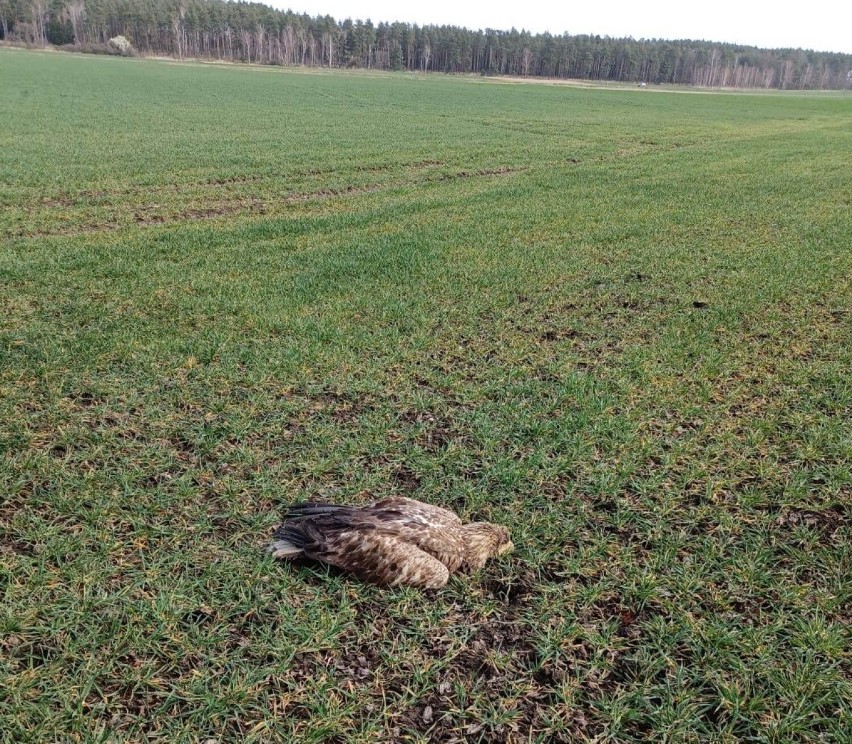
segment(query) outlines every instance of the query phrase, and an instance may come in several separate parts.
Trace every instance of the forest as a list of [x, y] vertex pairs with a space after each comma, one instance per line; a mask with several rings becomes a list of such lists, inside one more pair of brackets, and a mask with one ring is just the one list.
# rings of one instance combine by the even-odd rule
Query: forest
[[796, 89], [852, 89], [852, 55], [794, 49], [775, 50], [706, 41], [618, 38], [584, 35], [532, 34], [522, 30], [474, 30], [452, 26], [420, 26], [407, 23], [313, 17], [261, 4], [220, 0], [0, 0], [0, 38], [7, 42], [34, 45], [52, 45], [74, 51], [111, 52], [108, 40], [119, 35], [129, 39], [136, 54], [201, 58], [267, 65], [378, 69], [573, 79], [629, 83], [674, 84], [713, 87]]

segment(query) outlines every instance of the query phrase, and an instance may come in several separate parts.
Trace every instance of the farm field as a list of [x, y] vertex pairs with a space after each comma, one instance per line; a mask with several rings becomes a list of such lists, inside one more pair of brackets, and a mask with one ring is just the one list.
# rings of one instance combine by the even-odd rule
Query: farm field
[[[852, 736], [852, 374], [852, 96], [581, 89], [456, 77], [280, 70], [0, 50], [0, 737], [0, 741], [336, 742], [849, 741]], [[366, 501], [402, 494], [510, 526], [517, 550], [437, 592], [372, 587], [314, 566], [275, 563], [263, 551], [287, 504], [303, 500]]]

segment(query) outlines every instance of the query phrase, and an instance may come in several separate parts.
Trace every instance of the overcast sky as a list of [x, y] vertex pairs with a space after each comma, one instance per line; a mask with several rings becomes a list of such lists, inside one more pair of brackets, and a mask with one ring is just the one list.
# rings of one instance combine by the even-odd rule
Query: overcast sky
[[511, 3], [449, 0], [426, 0], [412, 4], [383, 0], [264, 0], [276, 7], [307, 13], [312, 16], [329, 14], [339, 21], [346, 18], [379, 21], [404, 21], [409, 23], [465, 26], [471, 29], [490, 28], [507, 30], [513, 27], [538, 32], [582, 34], [586, 33], [621, 37], [671, 39], [700, 39], [731, 42], [768, 48], [788, 47], [852, 53], [852, 0], [815, 0], [792, 3], [785, 0], [710, 0], [704, 3], [685, 0], [615, 0], [581, 3], [538, 0], [522, 0]]

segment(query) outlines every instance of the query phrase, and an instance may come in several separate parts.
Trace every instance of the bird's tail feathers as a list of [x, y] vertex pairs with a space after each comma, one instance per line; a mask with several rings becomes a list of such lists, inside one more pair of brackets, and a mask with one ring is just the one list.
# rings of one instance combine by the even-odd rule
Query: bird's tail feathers
[[283, 524], [273, 535], [273, 540], [269, 546], [268, 550], [274, 558], [283, 559], [288, 559], [295, 558], [301, 555], [307, 542], [306, 536], [296, 525], [290, 524]]
[[318, 502], [304, 502], [291, 505], [284, 517], [284, 522], [273, 535], [273, 540], [269, 547], [269, 551], [274, 557], [284, 559], [294, 558], [303, 554], [307, 545], [323, 540], [323, 532], [316, 527], [315, 519], [339, 525], [345, 525], [355, 510], [351, 507]]
[[284, 560], [298, 557], [303, 554], [303, 549], [296, 546], [286, 540], [276, 540], [271, 543], [268, 549], [269, 553], [275, 558]]

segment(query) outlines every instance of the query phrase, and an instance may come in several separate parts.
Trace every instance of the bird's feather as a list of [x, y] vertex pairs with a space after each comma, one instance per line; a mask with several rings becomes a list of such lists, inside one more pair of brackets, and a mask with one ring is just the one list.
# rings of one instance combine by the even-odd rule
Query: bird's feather
[[407, 585], [429, 588], [437, 588], [446, 584], [449, 574], [448, 568], [439, 560], [405, 541], [388, 534], [377, 532], [353, 530], [339, 533], [322, 544], [311, 548], [311, 557], [334, 566], [348, 570], [362, 580], [390, 586]]
[[297, 520], [308, 517], [330, 514], [339, 514], [352, 511], [354, 507], [318, 502], [301, 502], [290, 506], [284, 517], [284, 521]]

